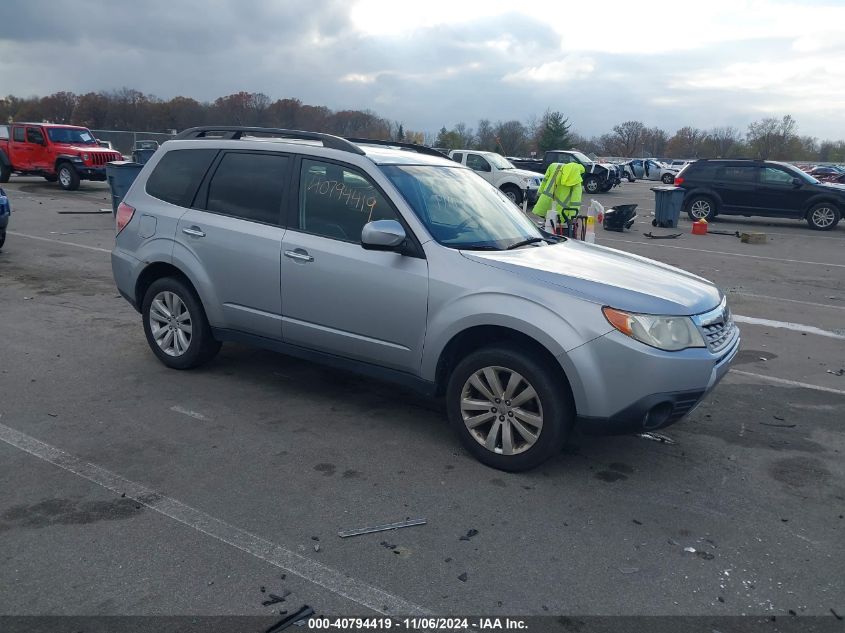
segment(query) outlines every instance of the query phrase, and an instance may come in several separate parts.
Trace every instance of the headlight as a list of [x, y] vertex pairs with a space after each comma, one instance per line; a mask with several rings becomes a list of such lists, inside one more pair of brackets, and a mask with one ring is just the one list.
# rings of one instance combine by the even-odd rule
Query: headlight
[[602, 310], [606, 319], [616, 329], [626, 335], [649, 346], [668, 351], [678, 351], [689, 348], [702, 348], [706, 347], [703, 337], [690, 318], [685, 316], [665, 316], [629, 313], [605, 306]]
[[83, 153], [82, 156], [82, 158], [84, 161], [88, 161], [89, 159], [89, 154], [85, 153]]

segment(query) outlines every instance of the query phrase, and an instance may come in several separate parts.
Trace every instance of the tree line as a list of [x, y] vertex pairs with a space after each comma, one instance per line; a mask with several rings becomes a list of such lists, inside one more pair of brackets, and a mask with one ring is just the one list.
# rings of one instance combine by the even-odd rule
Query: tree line
[[797, 121], [790, 115], [763, 118], [750, 123], [745, 130], [730, 126], [703, 129], [690, 125], [671, 133], [661, 127], [649, 127], [641, 121], [626, 121], [613, 126], [609, 132], [588, 138], [577, 133], [562, 112], [548, 110], [541, 116], [531, 116], [526, 121], [512, 120], [494, 122], [486, 118], [479, 120], [475, 129], [461, 122], [448, 129], [444, 126], [435, 134], [405, 129], [402, 122], [388, 120], [369, 110], [332, 110], [324, 106], [307, 105], [295, 98], [272, 99], [263, 93], [237, 92], [205, 103], [183, 95], [166, 100], [129, 88], [94, 92], [79, 95], [64, 91], [41, 97], [37, 96], [23, 98], [12, 95], [0, 99], [0, 121], [45, 121], [80, 125], [99, 130], [129, 130], [141, 132], [166, 132], [204, 124], [218, 124], [275, 127], [325, 132], [345, 136], [395, 140], [423, 143], [446, 149], [475, 149], [493, 151], [512, 156], [526, 156], [552, 149], [577, 149], [600, 156], [625, 157], [724, 158], [752, 158], [800, 161], [845, 162], [845, 140], [832, 141], [799, 134]]

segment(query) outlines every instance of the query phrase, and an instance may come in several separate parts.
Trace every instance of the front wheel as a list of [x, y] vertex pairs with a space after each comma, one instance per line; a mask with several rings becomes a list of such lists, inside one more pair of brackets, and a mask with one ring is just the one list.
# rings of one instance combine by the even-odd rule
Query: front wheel
[[664, 184], [672, 184], [674, 181], [674, 175], [669, 173], [663, 175], [661, 179]]
[[811, 229], [818, 230], [831, 230], [836, 226], [841, 218], [841, 211], [834, 205], [828, 202], [824, 202], [815, 205], [807, 213], [806, 219]]
[[595, 194], [599, 190], [600, 186], [599, 180], [594, 176], [588, 176], [583, 179], [583, 187], [586, 192], [590, 194]]
[[58, 167], [57, 174], [57, 178], [62, 188], [69, 191], [73, 191], [79, 189], [80, 180], [79, 176], [74, 167], [68, 163], [63, 163]]
[[215, 356], [221, 347], [221, 343], [214, 339], [201, 303], [194, 290], [181, 279], [173, 277], [160, 278], [152, 283], [145, 294], [142, 306], [143, 327], [149, 345], [154, 353], [163, 364], [173, 369], [189, 369], [205, 363]]
[[689, 218], [693, 221], [704, 219], [709, 222], [716, 216], [716, 210], [714, 202], [709, 197], [703, 196], [694, 196], [686, 203], [686, 208]]
[[501, 470], [516, 472], [533, 468], [560, 452], [574, 423], [574, 407], [568, 387], [562, 377], [560, 368], [541, 361], [515, 347], [503, 345], [480, 349], [468, 355], [452, 371], [447, 389], [447, 408], [450, 422], [466, 448], [482, 463]]
[[506, 185], [501, 188], [501, 190], [514, 204], [519, 205], [523, 202], [523, 192], [517, 187], [513, 185]]
[[11, 167], [9, 166], [0, 164], [0, 183], [6, 183], [9, 181], [11, 174]]

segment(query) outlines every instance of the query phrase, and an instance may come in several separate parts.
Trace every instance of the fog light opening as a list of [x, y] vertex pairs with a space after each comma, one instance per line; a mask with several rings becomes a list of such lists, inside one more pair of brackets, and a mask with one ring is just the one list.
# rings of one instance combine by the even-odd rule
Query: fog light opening
[[664, 425], [672, 413], [673, 409], [673, 406], [671, 402], [662, 402], [651, 408], [646, 415], [643, 424], [643, 428], [647, 430], [660, 428]]

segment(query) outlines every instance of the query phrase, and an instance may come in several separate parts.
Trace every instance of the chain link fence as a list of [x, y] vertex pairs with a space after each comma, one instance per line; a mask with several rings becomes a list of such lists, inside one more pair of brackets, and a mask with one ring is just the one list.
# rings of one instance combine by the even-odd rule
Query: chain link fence
[[111, 130], [92, 130], [91, 131], [95, 136], [99, 140], [111, 142], [115, 150], [125, 155], [131, 155], [137, 141], [144, 140], [155, 140], [160, 144], [168, 140], [172, 139], [174, 135], [167, 133], [144, 132]]

